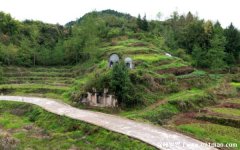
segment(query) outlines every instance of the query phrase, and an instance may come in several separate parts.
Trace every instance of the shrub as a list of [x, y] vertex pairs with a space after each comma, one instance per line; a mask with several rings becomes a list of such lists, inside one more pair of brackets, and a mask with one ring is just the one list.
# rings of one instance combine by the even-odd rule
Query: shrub
[[[87, 93], [85, 92], [91, 92], [94, 88], [99, 92], [104, 92], [104, 88], [108, 88], [110, 93], [116, 96], [119, 106], [123, 107], [131, 107], [140, 104], [142, 104], [142, 98], [141, 94], [137, 94], [136, 87], [134, 87], [133, 82], [139, 82], [137, 81], [132, 81], [127, 67], [126, 67], [125, 63], [121, 62], [122, 63], [115, 64], [112, 69], [110, 69], [102, 71], [96, 73], [92, 76], [90, 78], [92, 79], [87, 80], [84, 84], [83, 90], [82, 90], [78, 92], [73, 92], [72, 95], [72, 100], [77, 101]], [[135, 73], [131, 74], [132, 75]]]
[[113, 68], [111, 73], [110, 90], [114, 93], [118, 100], [118, 102], [120, 106], [124, 106], [128, 107], [134, 105], [135, 101], [135, 96], [134, 88], [129, 76], [128, 69], [124, 63], [122, 62], [118, 64], [115, 64]]
[[176, 56], [181, 58], [186, 61], [190, 61], [189, 62], [191, 61], [191, 57], [187, 54], [186, 55], [186, 51], [183, 49], [178, 49], [175, 51], [173, 51], [174, 55], [176, 55]]
[[119, 28], [114, 28], [110, 29], [110, 30], [107, 34], [108, 39], [109, 38], [113, 38], [118, 36], [121, 35], [121, 29]]

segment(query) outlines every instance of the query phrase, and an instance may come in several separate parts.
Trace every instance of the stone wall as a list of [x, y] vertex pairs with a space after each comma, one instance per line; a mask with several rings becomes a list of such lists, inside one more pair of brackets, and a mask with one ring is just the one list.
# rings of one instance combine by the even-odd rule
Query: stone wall
[[89, 92], [87, 93], [88, 95], [86, 100], [90, 106], [105, 107], [117, 107], [117, 98], [116, 100], [115, 96], [108, 94], [107, 95], [107, 90], [104, 90], [104, 93], [100, 93], [96, 92], [91, 93]]

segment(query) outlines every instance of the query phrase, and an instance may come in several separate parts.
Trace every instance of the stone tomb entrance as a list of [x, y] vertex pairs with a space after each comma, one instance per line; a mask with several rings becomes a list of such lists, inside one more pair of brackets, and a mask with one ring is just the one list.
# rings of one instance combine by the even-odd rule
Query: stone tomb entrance
[[[114, 53], [110, 55], [108, 62], [109, 62], [109, 66], [110, 68], [115, 64], [120, 62], [120, 58], [119, 55], [118, 55], [115, 53]], [[124, 62], [129, 69], [133, 69], [134, 67], [132, 58], [128, 57], [127, 56], [124, 60]]]
[[109, 60], [109, 67], [112, 67], [115, 63], [119, 63], [120, 57], [116, 54], [114, 53], [110, 55]]
[[128, 57], [124, 59], [124, 61], [126, 65], [128, 68], [133, 69], [134, 65], [133, 67], [133, 60], [129, 57]]

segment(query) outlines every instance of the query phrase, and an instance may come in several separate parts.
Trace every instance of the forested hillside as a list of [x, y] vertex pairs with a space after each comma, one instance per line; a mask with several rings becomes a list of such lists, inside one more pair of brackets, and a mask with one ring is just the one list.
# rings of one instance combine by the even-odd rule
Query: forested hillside
[[186, 15], [180, 15], [175, 11], [169, 19], [164, 21], [147, 21], [145, 16], [136, 18], [129, 15], [110, 10], [106, 10], [99, 12], [92, 12], [87, 14], [75, 21], [70, 22], [64, 26], [48, 24], [39, 21], [27, 20], [21, 22], [16, 20], [9, 15], [1, 11], [0, 16], [1, 20], [0, 25], [0, 62], [5, 65], [15, 65], [30, 66], [39, 65], [43, 66], [54, 65], [68, 65], [81, 63], [91, 58], [91, 53], [96, 53], [105, 41], [109, 41], [113, 38], [121, 36], [126, 36], [130, 38], [134, 37], [148, 41], [160, 46], [164, 50], [170, 52], [174, 55], [182, 58], [197, 67], [215, 69], [222, 69], [239, 64], [240, 38], [239, 30], [231, 24], [226, 29], [222, 28], [220, 23], [203, 20], [191, 14], [190, 12]]

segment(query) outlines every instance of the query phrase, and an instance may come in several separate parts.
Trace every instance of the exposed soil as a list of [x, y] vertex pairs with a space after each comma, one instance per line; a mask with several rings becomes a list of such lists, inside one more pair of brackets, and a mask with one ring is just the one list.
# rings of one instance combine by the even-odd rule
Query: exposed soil
[[184, 124], [199, 123], [208, 123], [205, 121], [199, 120], [195, 118], [197, 115], [197, 113], [195, 112], [189, 112], [187, 113], [182, 113], [173, 117], [168, 123], [169, 124], [173, 124], [177, 126], [180, 125]]
[[155, 103], [149, 106], [148, 105], [148, 109], [150, 109], [150, 110], [155, 108], [159, 106], [167, 103], [168, 101], [165, 99], [161, 100], [159, 100]]
[[185, 66], [176, 68], [165, 69], [157, 71], [159, 74], [170, 74], [179, 75], [183, 75], [191, 73], [194, 71], [194, 68], [193, 68], [189, 66]]
[[233, 103], [229, 102], [225, 103], [224, 103], [217, 106], [215, 107], [222, 108], [220, 107], [232, 108], [236, 108], [234, 109], [238, 108], [236, 109], [240, 108], [240, 104]]
[[19, 140], [16, 139], [12, 137], [12, 136], [9, 132], [4, 130], [0, 128], [0, 149], [7, 150], [16, 149], [17, 145], [19, 144]]
[[240, 117], [227, 114], [223, 114], [211, 111], [212, 110], [207, 110], [207, 112], [203, 114], [200, 115], [206, 115], [211, 116], [215, 117], [214, 116], [228, 119], [234, 119], [237, 120], [235, 119], [239, 120], [240, 118]]

